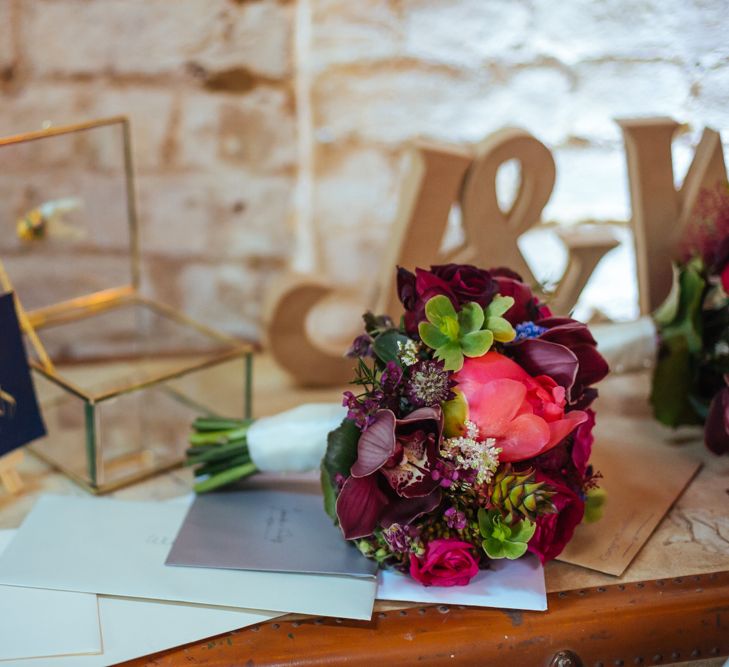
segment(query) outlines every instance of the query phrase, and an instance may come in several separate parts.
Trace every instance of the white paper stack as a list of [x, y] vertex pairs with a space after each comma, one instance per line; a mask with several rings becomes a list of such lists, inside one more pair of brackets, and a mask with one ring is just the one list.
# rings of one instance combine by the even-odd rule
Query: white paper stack
[[[187, 511], [187, 503], [130, 502], [96, 498], [43, 496], [0, 557], [0, 605], [6, 601], [18, 622], [0, 624], [0, 667], [8, 667], [10, 659], [22, 658], [23, 667], [43, 665], [108, 665], [275, 618], [285, 612], [370, 619], [375, 595], [376, 581], [345, 577], [168, 567], [163, 563]], [[0, 617], [7, 618], [4, 606], [0, 606]], [[57, 630], [47, 632], [55, 622]]]
[[[196, 567], [170, 567], [164, 562], [188, 510], [188, 502], [132, 502], [86, 497], [44, 496], [38, 502], [19, 531], [0, 531], [0, 667], [93, 667], [113, 664], [266, 621], [288, 612], [369, 620], [378, 583], [373, 577], [272, 572]], [[430, 603], [463, 604], [539, 610], [547, 609], [543, 570], [535, 559], [497, 563], [492, 570], [479, 573], [468, 587], [426, 588], [399, 573], [380, 573], [378, 599]]]

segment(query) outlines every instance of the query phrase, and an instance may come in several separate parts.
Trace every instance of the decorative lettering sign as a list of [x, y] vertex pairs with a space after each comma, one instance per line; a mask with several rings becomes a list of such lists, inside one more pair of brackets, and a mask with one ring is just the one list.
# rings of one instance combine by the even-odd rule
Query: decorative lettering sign
[[[486, 138], [471, 151], [450, 146], [418, 144], [413, 152], [410, 171], [401, 189], [400, 206], [381, 265], [374, 272], [381, 280], [367, 308], [397, 316], [400, 310], [395, 289], [395, 265], [411, 268], [449, 262], [463, 262], [486, 266], [508, 265], [519, 270], [527, 281], [536, 282], [517, 245], [518, 237], [538, 224], [555, 184], [555, 166], [551, 151], [534, 137], [520, 129], [504, 129]], [[684, 183], [678, 191], [674, 187], [671, 142], [679, 124], [670, 119], [656, 118], [621, 122], [626, 144], [642, 313], [652, 312], [663, 300], [671, 288], [671, 263], [680, 230], [691, 215], [700, 188], [727, 179], [718, 132], [706, 130]], [[341, 346], [324, 346], [307, 335], [307, 317], [317, 305], [339, 292], [321, 278], [289, 275], [279, 285], [265, 309], [269, 348], [274, 357], [298, 382], [326, 386], [346, 383], [351, 376], [352, 362], [342, 356]], [[567, 270], [548, 301], [555, 314], [569, 314], [601, 258], [618, 243], [608, 228], [587, 233], [579, 228], [559, 233], [568, 250]], [[517, 194], [508, 212], [500, 207], [496, 193], [496, 175], [500, 166], [511, 159], [519, 162], [521, 179]], [[444, 255], [440, 250], [453, 203], [461, 206], [465, 243]], [[351, 330], [350, 322], [342, 330]]]

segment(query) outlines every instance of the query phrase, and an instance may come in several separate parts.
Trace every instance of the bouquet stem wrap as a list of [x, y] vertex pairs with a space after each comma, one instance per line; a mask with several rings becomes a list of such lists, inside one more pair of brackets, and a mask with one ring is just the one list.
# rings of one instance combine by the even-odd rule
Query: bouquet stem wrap
[[258, 472], [301, 472], [317, 469], [325, 452], [327, 433], [339, 425], [347, 412], [339, 403], [318, 403], [301, 405], [276, 415], [255, 420], [241, 420], [210, 417], [202, 417], [193, 422], [193, 432], [189, 439], [190, 447], [187, 451], [187, 465], [196, 466], [195, 476], [201, 480], [195, 484], [195, 492], [204, 493], [232, 484]]

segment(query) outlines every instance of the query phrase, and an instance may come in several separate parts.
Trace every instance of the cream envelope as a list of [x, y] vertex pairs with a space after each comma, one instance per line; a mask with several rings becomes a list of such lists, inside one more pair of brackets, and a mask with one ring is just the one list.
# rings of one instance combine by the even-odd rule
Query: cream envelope
[[437, 587], [426, 587], [406, 575], [390, 570], [379, 571], [377, 600], [417, 602], [431, 604], [462, 605], [541, 611], [547, 610], [547, 601], [543, 568], [536, 557], [530, 555], [514, 561], [504, 560], [492, 561], [491, 569], [480, 571], [467, 586]]
[[[96, 597], [92, 594], [6, 586], [0, 586], [0, 665], [7, 665], [4, 661], [13, 659], [66, 655], [73, 656], [73, 660], [78, 660], [81, 654], [99, 654], [101, 650], [101, 638], [99, 626], [99, 614]], [[4, 530], [0, 532], [0, 554], [6, 548], [16, 531]]]
[[[98, 639], [98, 621], [100, 617], [103, 640], [103, 654], [91, 655], [68, 655], [52, 658], [16, 660], [1, 663], [2, 667], [101, 667], [122, 662], [273, 619], [280, 615], [270, 612], [220, 607], [214, 607], [105, 596], [92, 596], [98, 599], [97, 629], [96, 634]], [[39, 632], [47, 632], [49, 628], [37, 624], [43, 620], [36, 617], [35, 622], [22, 626], [22, 634], [30, 641], [35, 641]], [[16, 531], [0, 531], [0, 554]], [[66, 608], [69, 623], [80, 624], [85, 623], [81, 617], [74, 614], [72, 608]], [[64, 596], [90, 595], [55, 591], [49, 591]], [[37, 592], [41, 589], [17, 589]]]
[[353, 577], [167, 567], [164, 563], [169, 549], [187, 511], [185, 504], [124, 501], [85, 497], [44, 496], [38, 501], [9, 547], [0, 558], [0, 584], [6, 584], [168, 601], [360, 619], [370, 619], [375, 596], [376, 580]]
[[598, 437], [591, 461], [595, 469], [603, 475], [599, 485], [608, 493], [602, 518], [595, 523], [578, 525], [573, 537], [557, 560], [618, 576], [624, 572], [699, 469], [701, 463], [689, 454], [670, 448], [658, 438], [642, 437], [636, 432], [632, 437], [609, 439]]

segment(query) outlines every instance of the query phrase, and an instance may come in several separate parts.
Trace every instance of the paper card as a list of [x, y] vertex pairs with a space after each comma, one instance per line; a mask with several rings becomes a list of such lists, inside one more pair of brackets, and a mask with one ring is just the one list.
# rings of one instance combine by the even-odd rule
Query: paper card
[[6, 584], [190, 603], [360, 619], [370, 619], [375, 596], [376, 580], [354, 577], [171, 567], [164, 563], [170, 547], [187, 511], [185, 504], [123, 501], [89, 497], [42, 496], [29, 514], [12, 543], [0, 558], [0, 584]]
[[603, 474], [600, 485], [608, 494], [602, 518], [597, 522], [578, 526], [572, 539], [557, 560], [617, 576], [622, 575], [679, 496], [697, 472], [701, 464], [689, 455], [670, 447], [659, 439], [640, 438], [635, 434], [631, 437], [612, 441], [599, 437], [591, 461], [594, 467]]
[[462, 605], [540, 611], [548, 610], [545, 585], [544, 570], [536, 557], [530, 555], [511, 561], [504, 559], [491, 562], [491, 569], [480, 571], [467, 586], [437, 587], [426, 587], [404, 574], [391, 570], [384, 570], [379, 572], [377, 599], [385, 601], [400, 601], [433, 604]]
[[377, 567], [375, 562], [367, 559], [355, 548], [343, 539], [341, 532], [324, 513], [322, 495], [283, 491], [272, 489], [252, 489], [200, 495], [195, 500], [172, 547], [166, 562], [171, 565], [249, 570], [347, 575], [374, 579]]
[[19, 447], [45, 435], [45, 430], [32, 381], [12, 293], [0, 294], [0, 457]]
[[[99, 624], [99, 612], [95, 595], [91, 594], [7, 586], [0, 586], [0, 665], [5, 665], [7, 660], [64, 655], [73, 655], [76, 660], [80, 654], [101, 653], [102, 648]], [[0, 532], [0, 554], [4, 550], [16, 531], [4, 530]]]
[[[104, 653], [96, 655], [79, 655], [6, 662], [0, 662], [0, 667], [104, 667], [122, 662], [259, 623], [271, 620], [279, 615], [272, 612], [195, 605], [103, 596], [97, 596], [102, 629]], [[9, 538], [17, 531], [0, 531], [0, 540]], [[40, 627], [34, 624], [23, 628], [24, 635], [28, 637], [28, 628]], [[62, 593], [66, 595], [78, 595], [73, 593]]]

